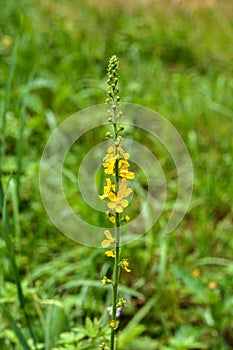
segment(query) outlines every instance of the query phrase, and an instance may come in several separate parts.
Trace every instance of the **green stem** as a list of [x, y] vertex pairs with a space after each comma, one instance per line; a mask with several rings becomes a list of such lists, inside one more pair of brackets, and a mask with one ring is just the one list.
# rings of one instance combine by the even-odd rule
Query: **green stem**
[[[116, 241], [115, 257], [114, 262], [114, 270], [113, 281], [112, 288], [113, 286], [112, 295], [112, 321], [116, 321], [117, 300], [118, 298], [118, 287], [119, 277], [120, 269], [119, 271], [120, 251], [120, 224], [119, 215], [117, 212], [116, 217], [115, 233]], [[111, 334], [111, 345], [109, 349], [114, 350], [114, 342], [116, 329], [112, 329]]]
[[[117, 302], [118, 298], [118, 287], [120, 272], [119, 266], [120, 258], [120, 214], [116, 212], [115, 234], [115, 247], [114, 270], [113, 274], [112, 293], [112, 321], [116, 321]], [[112, 106], [113, 112], [113, 116], [114, 140], [117, 141], [117, 129], [116, 112], [116, 108], [115, 103], [113, 107]], [[116, 193], [118, 192], [119, 176], [119, 162], [117, 158], [115, 165], [115, 177]], [[110, 350], [114, 350], [115, 348], [115, 340], [116, 328], [111, 328]]]

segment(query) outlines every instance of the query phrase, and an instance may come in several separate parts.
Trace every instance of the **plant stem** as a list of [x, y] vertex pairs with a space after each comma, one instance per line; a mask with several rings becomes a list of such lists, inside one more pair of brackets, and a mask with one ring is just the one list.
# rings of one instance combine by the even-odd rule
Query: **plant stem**
[[[112, 321], [116, 321], [117, 302], [118, 296], [118, 285], [120, 272], [119, 268], [120, 254], [120, 214], [116, 212], [115, 233], [115, 247], [114, 270], [113, 274], [112, 293]], [[116, 143], [118, 134], [117, 129], [116, 111], [116, 107], [115, 102], [112, 107], [113, 113], [113, 120], [114, 136], [114, 140]], [[116, 159], [115, 168], [115, 177], [116, 193], [118, 192], [119, 176], [119, 161], [120, 160]], [[114, 350], [115, 348], [115, 340], [116, 328], [111, 328], [110, 350]]]

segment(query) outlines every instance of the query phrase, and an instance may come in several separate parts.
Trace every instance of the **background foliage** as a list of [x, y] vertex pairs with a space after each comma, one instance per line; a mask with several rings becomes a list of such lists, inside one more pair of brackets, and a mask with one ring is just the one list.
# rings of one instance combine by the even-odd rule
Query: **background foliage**
[[[0, 250], [1, 260], [0, 283], [0, 349], [34, 349], [33, 335], [41, 349], [97, 349], [100, 339], [109, 331], [103, 327], [107, 319], [105, 306], [110, 304], [109, 289], [103, 289], [99, 280], [110, 269], [101, 250], [81, 246], [61, 235], [47, 217], [40, 198], [38, 183], [39, 161], [49, 135], [59, 123], [73, 113], [86, 107], [104, 102], [107, 60], [113, 53], [119, 56], [121, 68], [121, 96], [123, 101], [144, 105], [156, 110], [168, 118], [182, 136], [192, 157], [195, 176], [195, 185], [191, 206], [181, 225], [168, 237], [163, 234], [169, 212], [174, 204], [177, 185], [173, 167], [163, 149], [158, 149], [157, 153], [165, 172], [169, 188], [169, 196], [164, 213], [152, 230], [139, 240], [125, 247], [126, 255], [130, 257], [132, 273], [126, 276], [121, 290], [129, 305], [122, 318], [119, 349], [180, 349], [198, 349], [225, 350], [233, 348], [233, 277], [232, 197], [233, 148], [232, 129], [233, 47], [230, 43], [233, 36], [233, 6], [231, 0], [194, 1], [114, 1], [43, 1], [36, 3], [31, 0], [9, 1], [1, 0], [0, 39], [1, 155], [1, 178], [0, 195], [2, 216]], [[87, 218], [90, 214], [90, 208], [81, 205], [77, 183], [77, 168], [88, 147], [91, 135], [86, 135], [81, 149], [73, 148], [65, 165], [64, 181], [69, 198], [79, 212]], [[104, 134], [99, 129], [93, 137], [101, 140]], [[94, 219], [101, 224], [100, 215]]]

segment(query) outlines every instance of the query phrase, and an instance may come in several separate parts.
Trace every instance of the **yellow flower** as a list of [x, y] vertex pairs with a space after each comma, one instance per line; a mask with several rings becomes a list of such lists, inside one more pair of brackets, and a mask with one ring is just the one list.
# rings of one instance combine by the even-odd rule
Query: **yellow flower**
[[125, 178], [123, 178], [119, 186], [119, 189], [117, 195], [112, 192], [108, 196], [111, 201], [108, 205], [109, 209], [114, 210], [118, 213], [122, 213], [125, 207], [126, 208], [128, 205], [128, 200], [124, 199], [125, 198], [129, 196], [132, 192], [132, 189], [127, 187], [127, 183]]
[[116, 153], [116, 149], [112, 146], [110, 146], [107, 151], [107, 153], [103, 159], [106, 162], [112, 161], [118, 158], [119, 157]]
[[105, 171], [104, 169], [105, 173], [109, 175], [114, 174], [115, 163], [115, 159], [111, 160], [110, 160], [104, 163], [103, 164], [103, 165], [105, 169]]
[[197, 268], [193, 270], [192, 273], [193, 277], [197, 278], [201, 275], [201, 271]]
[[105, 157], [102, 159], [104, 160], [103, 165], [105, 169], [105, 173], [108, 174], [114, 174], [115, 163], [118, 156], [114, 147], [112, 146], [110, 146], [107, 151], [107, 153]]
[[120, 146], [119, 145], [118, 149], [123, 159], [127, 160], [127, 158], [128, 160], [130, 156], [128, 152], [127, 154], [124, 149]]
[[130, 165], [127, 160], [120, 160], [119, 163], [119, 176], [123, 178], [132, 179], [134, 178], [134, 173], [130, 171], [128, 171], [128, 169], [130, 166]]
[[113, 250], [109, 251], [106, 251], [105, 253], [107, 257], [110, 257], [115, 258], [115, 255]]
[[126, 272], [130, 272], [132, 271], [128, 268], [129, 262], [128, 264], [128, 259], [123, 259], [121, 263], [121, 265]]
[[110, 192], [111, 192], [111, 190], [115, 191], [115, 184], [114, 186], [111, 182], [111, 180], [112, 179], [108, 178], [106, 180], [107, 185], [105, 186], [104, 187], [104, 193], [103, 195], [99, 195], [99, 198], [102, 199], [106, 198], [108, 197]]
[[111, 320], [109, 323], [109, 327], [113, 329], [116, 329], [118, 325], [118, 322], [114, 320]]
[[113, 223], [116, 223], [116, 220], [115, 216], [109, 216], [109, 220]]
[[209, 289], [213, 289], [212, 290], [217, 288], [217, 283], [213, 281], [211, 281], [211, 283], [210, 281], [208, 285]]
[[128, 171], [128, 169], [120, 169], [119, 176], [123, 178], [130, 179], [128, 180], [134, 179], [134, 172]]
[[107, 210], [106, 215], [111, 222], [114, 223], [116, 222], [116, 218], [114, 214], [109, 211], [108, 212]]
[[104, 232], [104, 236], [105, 235], [107, 239], [103, 240], [101, 243], [101, 244], [103, 248], [107, 248], [107, 247], [115, 242], [115, 240], [112, 235], [110, 231], [109, 230], [105, 230]]
[[107, 275], [106, 277], [105, 275], [101, 281], [103, 285], [104, 286], [105, 286], [112, 283], [112, 280], [108, 279]]
[[107, 281], [108, 279], [105, 275], [101, 281], [104, 287], [105, 286], [108, 284]]

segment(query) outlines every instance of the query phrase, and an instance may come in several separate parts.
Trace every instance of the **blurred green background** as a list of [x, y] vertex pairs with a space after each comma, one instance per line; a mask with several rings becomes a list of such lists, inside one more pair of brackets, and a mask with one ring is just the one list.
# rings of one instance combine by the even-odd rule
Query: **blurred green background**
[[[0, 0], [0, 66], [1, 130], [1, 212], [2, 216], [0, 250], [1, 267], [0, 276], [0, 349], [35, 349], [32, 339], [34, 335], [40, 349], [97, 349], [105, 331], [103, 326], [107, 321], [106, 306], [111, 303], [109, 289], [101, 286], [100, 280], [111, 268], [110, 262], [106, 260], [102, 250], [82, 246], [63, 236], [50, 222], [42, 205], [38, 183], [39, 162], [48, 137], [58, 124], [72, 114], [86, 107], [105, 102], [106, 72], [109, 57], [115, 53], [120, 58], [120, 84], [122, 101], [144, 105], [161, 113], [174, 125], [185, 141], [193, 162], [195, 181], [192, 201], [188, 212], [180, 226], [171, 235], [164, 235], [165, 226], [176, 197], [177, 184], [173, 169], [164, 151], [159, 149], [157, 153], [166, 175], [169, 196], [163, 214], [154, 226], [145, 236], [124, 248], [125, 254], [130, 260], [131, 274], [122, 274], [121, 292], [128, 302], [120, 326], [119, 349], [142, 349], [181, 350], [192, 349], [229, 350], [233, 348], [233, 209], [232, 205], [233, 193], [233, 140], [232, 136], [233, 116], [233, 44], [233, 4], [231, 0], [142, 1], [41, 1], [37, 3], [31, 0], [10, 1]], [[93, 216], [98, 224], [103, 217], [82, 204], [77, 186], [76, 170], [86, 152], [91, 136], [87, 135], [83, 140], [83, 147], [73, 149], [65, 167], [65, 183], [70, 201], [84, 217]], [[102, 131], [98, 129], [96, 139], [104, 138]]]

